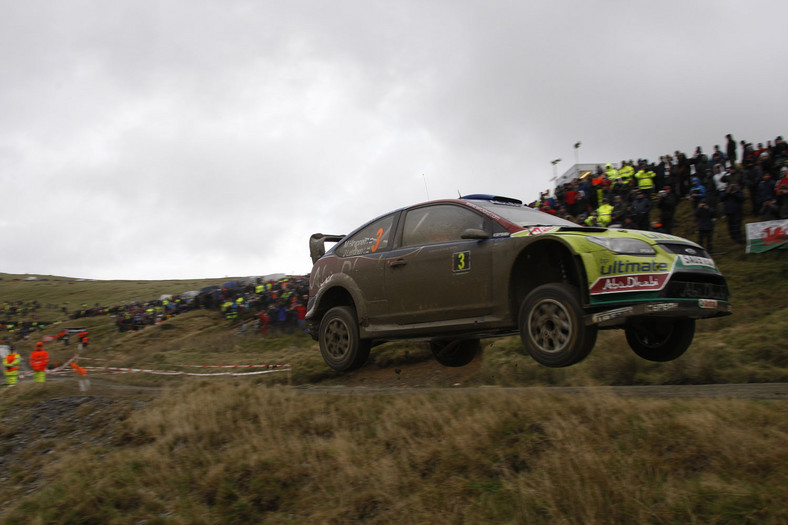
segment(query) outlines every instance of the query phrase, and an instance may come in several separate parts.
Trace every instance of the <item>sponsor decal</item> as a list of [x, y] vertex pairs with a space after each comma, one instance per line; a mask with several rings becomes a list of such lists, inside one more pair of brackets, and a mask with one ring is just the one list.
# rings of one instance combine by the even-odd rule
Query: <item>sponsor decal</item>
[[532, 235], [538, 235], [550, 232], [555, 230], [559, 228], [556, 226], [551, 226], [549, 227], [534, 227], [529, 230], [531, 236]]
[[511, 236], [533, 236], [548, 233], [552, 231], [556, 230], [560, 228], [559, 226], [538, 226], [515, 233]]
[[616, 309], [598, 313], [592, 316], [592, 323], [600, 323], [621, 317], [632, 312], [634, 308], [630, 307], [624, 307]]
[[592, 295], [610, 293], [632, 292], [639, 291], [652, 291], [661, 290], [667, 282], [669, 275], [667, 272], [662, 274], [645, 274], [602, 277], [596, 280], [589, 290]]
[[600, 266], [600, 275], [630, 274], [637, 273], [667, 272], [669, 268], [667, 263], [653, 260], [640, 260], [634, 261], [628, 259], [624, 260], [616, 260], [608, 264]]
[[638, 231], [638, 233], [644, 237], [654, 240], [678, 240], [685, 241], [687, 240], [673, 235], [657, 232], [648, 232]]
[[700, 307], [703, 308], [716, 309], [718, 306], [718, 302], [717, 300], [709, 299], [699, 299], [698, 302]]
[[717, 269], [714, 261], [710, 258], [696, 256], [684, 255], [678, 255], [679, 258], [684, 266], [701, 266], [713, 268]]
[[379, 238], [371, 237], [366, 237], [364, 238], [352, 239], [348, 240], [343, 244], [344, 250], [343, 256], [348, 257], [352, 257], [372, 253], [377, 250], [379, 243]]
[[664, 312], [673, 310], [678, 308], [680, 304], [673, 302], [675, 303], [664, 303], [646, 304], [646, 310], [650, 312]]

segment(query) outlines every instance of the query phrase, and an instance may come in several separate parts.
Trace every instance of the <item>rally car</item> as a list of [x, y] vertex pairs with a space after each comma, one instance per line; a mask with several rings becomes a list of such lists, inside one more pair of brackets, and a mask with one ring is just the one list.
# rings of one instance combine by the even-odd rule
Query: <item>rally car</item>
[[533, 209], [512, 198], [476, 194], [455, 199], [437, 200], [399, 209], [372, 220], [347, 235], [312, 234], [309, 247], [313, 263], [306, 323], [327, 365], [340, 372], [363, 366], [373, 346], [386, 341], [406, 339], [428, 341], [437, 360], [445, 366], [464, 366], [479, 352], [481, 338], [519, 334], [526, 351], [538, 362], [549, 367], [566, 367], [582, 361], [594, 347], [599, 329], [624, 329], [629, 345], [639, 357], [663, 363], [683, 355], [693, 340], [696, 320], [731, 314], [726, 280], [701, 246], [682, 238], [657, 232], [584, 227]]

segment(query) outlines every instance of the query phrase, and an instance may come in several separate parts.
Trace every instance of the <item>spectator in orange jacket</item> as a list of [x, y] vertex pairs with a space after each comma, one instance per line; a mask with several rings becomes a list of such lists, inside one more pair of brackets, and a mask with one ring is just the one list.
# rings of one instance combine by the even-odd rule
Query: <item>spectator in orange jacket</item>
[[44, 348], [43, 342], [38, 342], [30, 357], [30, 363], [33, 370], [33, 378], [35, 383], [44, 383], [46, 378], [46, 371], [49, 360], [49, 354]]
[[88, 331], [78, 332], [78, 350], [82, 350], [87, 348], [89, 337], [89, 335]]

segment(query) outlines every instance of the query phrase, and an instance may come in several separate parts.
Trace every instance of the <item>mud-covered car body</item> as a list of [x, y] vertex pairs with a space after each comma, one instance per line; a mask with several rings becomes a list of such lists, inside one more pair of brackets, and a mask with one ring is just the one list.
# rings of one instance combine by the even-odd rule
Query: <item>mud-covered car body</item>
[[[430, 340], [440, 361], [450, 365], [464, 364], [475, 352], [479, 338], [520, 333], [527, 350], [538, 361], [549, 366], [566, 366], [579, 361], [592, 349], [598, 328], [626, 328], [634, 337], [646, 325], [652, 334], [641, 338], [653, 350], [637, 354], [656, 361], [673, 359], [685, 351], [667, 351], [666, 346], [690, 345], [696, 319], [727, 315], [730, 311], [726, 281], [703, 248], [685, 239], [656, 232], [583, 227], [522, 205], [518, 200], [486, 195], [474, 195], [457, 199], [433, 201], [397, 210], [372, 220], [346, 236], [313, 235], [309, 245], [314, 265], [311, 273], [307, 323], [311, 334], [319, 341], [326, 362], [338, 371], [353, 368], [365, 362], [369, 347], [380, 342], [399, 339]], [[360, 354], [352, 358], [333, 360], [324, 346], [332, 346], [326, 335], [326, 313], [340, 306], [343, 310], [340, 325], [350, 325], [349, 346], [360, 345]], [[334, 358], [344, 352], [345, 334], [334, 334]], [[678, 337], [674, 324], [689, 336]], [[327, 240], [337, 243], [324, 253]], [[657, 317], [664, 321], [642, 322]]]

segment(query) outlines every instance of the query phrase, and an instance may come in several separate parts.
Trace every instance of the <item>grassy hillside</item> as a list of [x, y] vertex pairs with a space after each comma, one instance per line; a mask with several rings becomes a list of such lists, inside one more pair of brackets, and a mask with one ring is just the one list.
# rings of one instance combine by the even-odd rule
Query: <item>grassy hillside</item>
[[[117, 375], [92, 373], [90, 395], [81, 395], [73, 378], [52, 378], [43, 386], [27, 382], [0, 392], [0, 522], [5, 523], [551, 523], [783, 523], [788, 521], [788, 507], [783, 496], [788, 486], [788, 406], [784, 401], [623, 399], [607, 393], [585, 398], [556, 395], [547, 390], [526, 396], [488, 387], [474, 391], [405, 389], [400, 395], [365, 394], [336, 386], [336, 393], [314, 393], [307, 385], [377, 385], [384, 376], [393, 385], [594, 385], [788, 381], [788, 260], [784, 252], [748, 255], [728, 241], [724, 223], [718, 221], [715, 259], [729, 280], [735, 315], [699, 323], [695, 342], [685, 356], [671, 363], [650, 363], [633, 356], [620, 332], [602, 332], [594, 352], [583, 362], [567, 369], [548, 369], [523, 356], [517, 337], [485, 341], [483, 354], [465, 369], [440, 369], [424, 345], [403, 343], [374, 348], [369, 364], [352, 374], [336, 374], [324, 365], [314, 342], [304, 334], [269, 336], [244, 332], [212, 311], [193, 311], [135, 333], [118, 334], [109, 316], [68, 321], [58, 308], [152, 299], [230, 280], [138, 282], [132, 281], [22, 280], [25, 276], [1, 275], [0, 301], [41, 302], [41, 319], [90, 327], [92, 340], [82, 363], [162, 370], [192, 370], [182, 365], [291, 364], [292, 371], [253, 376], [184, 377], [140, 373]], [[65, 361], [77, 352], [73, 344], [48, 344], [54, 360]], [[694, 238], [686, 204], [679, 211], [680, 234]], [[37, 338], [16, 345], [27, 356]]]

